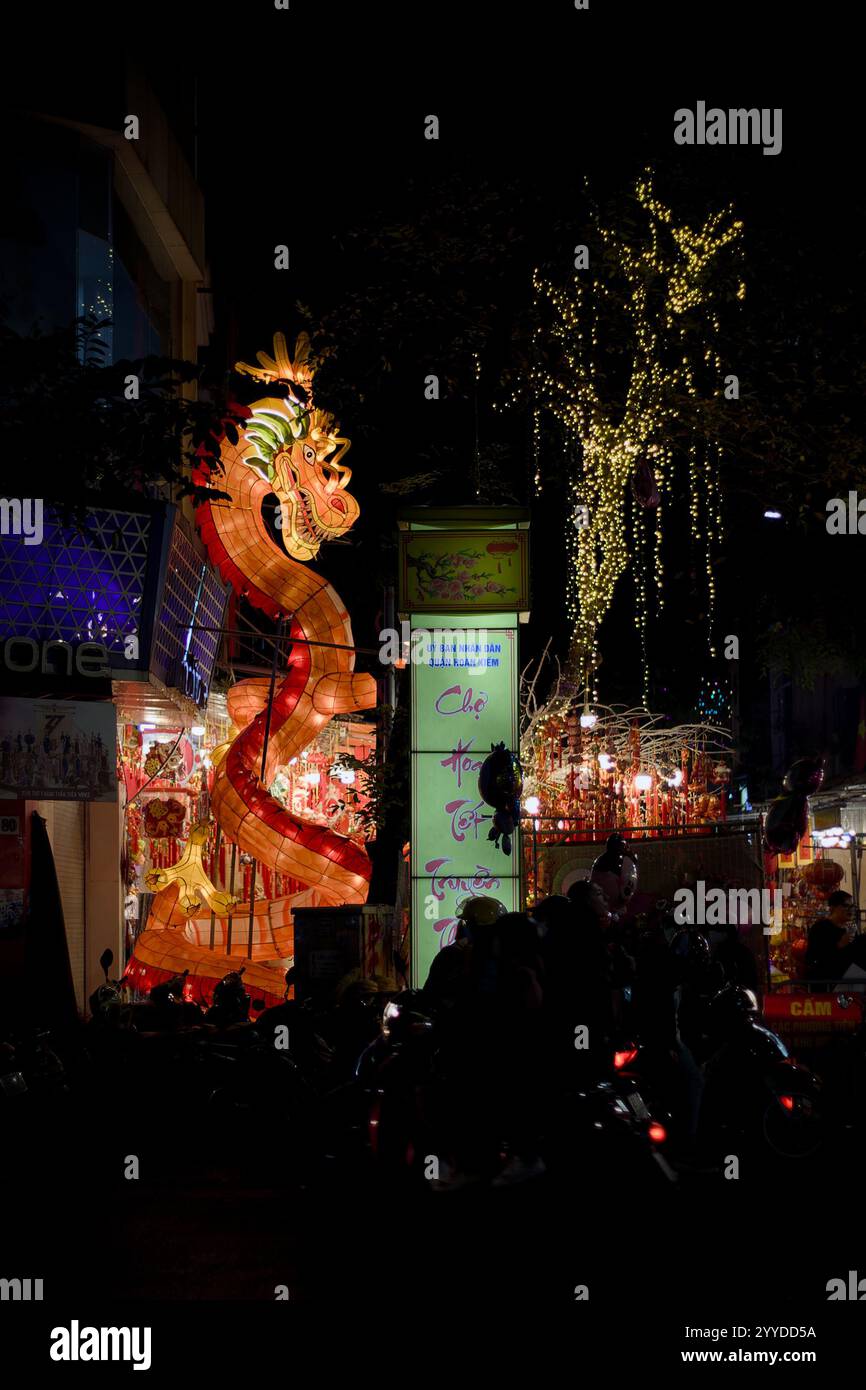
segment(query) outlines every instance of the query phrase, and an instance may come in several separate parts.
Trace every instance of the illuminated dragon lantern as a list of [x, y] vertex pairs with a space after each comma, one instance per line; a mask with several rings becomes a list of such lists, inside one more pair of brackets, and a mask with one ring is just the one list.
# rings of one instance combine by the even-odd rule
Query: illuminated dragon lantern
[[[347, 533], [359, 515], [358, 503], [346, 490], [352, 474], [342, 461], [350, 442], [338, 434], [331, 416], [313, 407], [308, 338], [299, 337], [292, 360], [282, 334], [277, 334], [273, 358], [258, 352], [258, 366], [237, 363], [237, 370], [261, 382], [285, 384], [289, 396], [257, 399], [235, 446], [226, 439], [220, 448], [223, 474], [212, 480], [203, 471], [196, 480], [230, 495], [201, 505], [197, 520], [211, 559], [239, 594], [272, 618], [286, 618], [294, 642], [274, 694], [265, 769], [261, 779], [269, 680], [255, 677], [236, 684], [228, 694], [228, 710], [238, 735], [211, 754], [215, 770], [211, 800], [212, 812], [226, 839], [272, 869], [307, 886], [292, 897], [255, 901], [251, 953], [249, 949], [249, 907], [216, 890], [201, 863], [208, 827], [195, 827], [182, 860], [174, 868], [152, 871], [147, 885], [156, 891], [146, 929], [138, 939], [128, 973], [134, 978], [136, 962], [149, 969], [217, 978], [245, 963], [245, 984], [281, 994], [284, 962], [293, 955], [292, 907], [360, 903], [366, 899], [371, 866], [365, 849], [353, 840], [288, 810], [268, 791], [277, 770], [308, 747], [334, 715], [374, 707], [378, 694], [373, 676], [354, 673], [353, 639], [348, 613], [333, 587], [308, 566], [324, 541]], [[275, 494], [279, 505], [275, 528], [267, 525], [262, 505]]]

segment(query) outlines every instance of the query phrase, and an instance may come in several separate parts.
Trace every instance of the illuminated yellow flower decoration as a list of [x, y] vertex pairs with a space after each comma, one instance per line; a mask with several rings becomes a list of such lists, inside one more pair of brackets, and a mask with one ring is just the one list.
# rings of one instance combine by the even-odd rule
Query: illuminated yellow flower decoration
[[148, 871], [145, 881], [147, 888], [154, 893], [176, 882], [180, 889], [177, 905], [187, 917], [191, 917], [205, 905], [217, 916], [226, 916], [240, 900], [234, 895], [217, 890], [205, 872], [202, 861], [203, 847], [207, 842], [210, 828], [207, 822], [200, 822], [192, 828], [186, 849], [180, 861], [174, 867]]

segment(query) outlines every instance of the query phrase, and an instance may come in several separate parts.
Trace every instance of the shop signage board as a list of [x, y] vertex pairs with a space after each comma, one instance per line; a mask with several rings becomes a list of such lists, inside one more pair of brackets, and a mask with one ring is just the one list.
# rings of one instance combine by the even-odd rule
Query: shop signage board
[[808, 1056], [811, 1051], [825, 1047], [841, 1037], [850, 1036], [862, 1025], [862, 996], [856, 988], [848, 987], [843, 980], [835, 993], [793, 994], [781, 992], [769, 993], [764, 996], [762, 1010], [766, 1023], [794, 1051], [801, 1050]]
[[433, 530], [402, 531], [400, 537], [400, 610], [404, 611], [446, 614], [505, 610], [524, 611], [529, 608], [528, 532], [523, 529], [442, 532]]
[[807, 1027], [813, 1020], [816, 1024], [822, 1020], [856, 1027], [862, 1020], [858, 994], [842, 981], [837, 993], [812, 993], [805, 995], [796, 995], [777, 993], [765, 995], [763, 1006], [763, 1016], [775, 1024], [782, 1020], [790, 1020]]
[[522, 904], [520, 836], [515, 830], [510, 856], [489, 839], [494, 811], [478, 794], [478, 772], [492, 746], [502, 742], [515, 753], [519, 747], [518, 625], [529, 617], [529, 512], [518, 507], [407, 508], [400, 516], [398, 613], [409, 621], [410, 641], [405, 655], [410, 669], [412, 721], [411, 917], [411, 975], [413, 984], [422, 985], [437, 952], [454, 941], [459, 905], [469, 896], [496, 896], [512, 911]]
[[470, 895], [497, 896], [510, 911], [520, 907], [520, 837], [515, 833], [510, 857], [488, 839], [493, 811], [478, 794], [478, 772], [492, 745], [503, 741], [510, 749], [518, 748], [518, 627], [516, 612], [477, 615], [437, 613], [412, 616], [412, 820], [411, 843], [412, 906], [412, 979], [417, 986], [423, 983], [436, 952], [454, 940], [458, 904]]
[[114, 705], [107, 701], [53, 701], [37, 699], [3, 698], [0, 702], [0, 799], [116, 801], [116, 715]]

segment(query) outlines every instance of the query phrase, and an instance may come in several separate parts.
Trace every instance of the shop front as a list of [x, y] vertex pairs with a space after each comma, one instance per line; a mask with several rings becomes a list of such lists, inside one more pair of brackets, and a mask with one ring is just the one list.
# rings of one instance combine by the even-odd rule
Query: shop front
[[128, 780], [124, 773], [124, 743], [130, 721], [178, 732], [201, 720], [219, 640], [218, 636], [196, 637], [191, 628], [200, 613], [221, 624], [227, 589], [203, 558], [179, 509], [141, 497], [127, 510], [89, 508], [80, 527], [46, 519], [41, 546], [8, 537], [0, 583], [0, 660], [5, 698], [0, 701], [0, 812], [7, 829], [0, 839], [4, 882], [0, 890], [0, 935], [9, 954], [41, 925], [33, 920], [32, 843], [34, 813], [43, 825], [57, 880], [60, 913], [77, 1009], [84, 1013], [89, 995], [103, 979], [99, 958], [108, 947], [119, 964], [125, 959], [128, 915]]
[[[297, 878], [257, 858], [224, 835], [213, 818], [211, 802], [215, 773], [214, 758], [238, 733], [229, 716], [225, 694], [212, 692], [199, 722], [188, 728], [138, 724], [120, 715], [119, 737], [126, 808], [123, 854], [125, 898], [124, 964], [129, 963], [127, 979], [136, 999], [143, 997], [154, 985], [187, 968], [194, 950], [230, 958], [237, 969], [253, 961], [253, 949], [268, 945], [266, 915], [272, 903], [297, 899], [306, 886]], [[364, 838], [363, 812], [368, 800], [355, 766], [375, 756], [375, 727], [347, 717], [333, 720], [305, 750], [275, 768], [269, 792], [282, 807], [311, 826], [332, 827], [347, 837]], [[174, 936], [165, 943], [169, 955], [153, 958], [141, 942], [159, 892], [174, 882], [183, 882], [187, 891], [200, 893], [204, 911], [192, 913], [184, 926], [177, 960], [170, 953]], [[186, 997], [209, 1004], [217, 976], [213, 968], [189, 975]], [[250, 979], [251, 997], [266, 1003], [279, 1001], [282, 978], [275, 972], [272, 990]], [[208, 909], [207, 896], [213, 893], [233, 905], [227, 913]], [[282, 961], [287, 968], [294, 957], [286, 956]]]

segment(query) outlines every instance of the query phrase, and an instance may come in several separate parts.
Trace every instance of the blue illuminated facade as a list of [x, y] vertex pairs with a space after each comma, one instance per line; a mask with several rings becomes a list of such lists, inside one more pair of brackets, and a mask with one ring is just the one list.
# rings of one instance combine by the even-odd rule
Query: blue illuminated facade
[[89, 509], [83, 531], [63, 526], [46, 515], [42, 545], [26, 545], [24, 537], [5, 536], [0, 574], [0, 638], [27, 637], [40, 641], [59, 639], [73, 645], [89, 641], [102, 643], [108, 651], [113, 680], [154, 678], [164, 686], [176, 689], [202, 707], [206, 702], [220, 640], [218, 629], [222, 625], [229, 592], [194, 539], [176, 507], [143, 499], [135, 510]]

